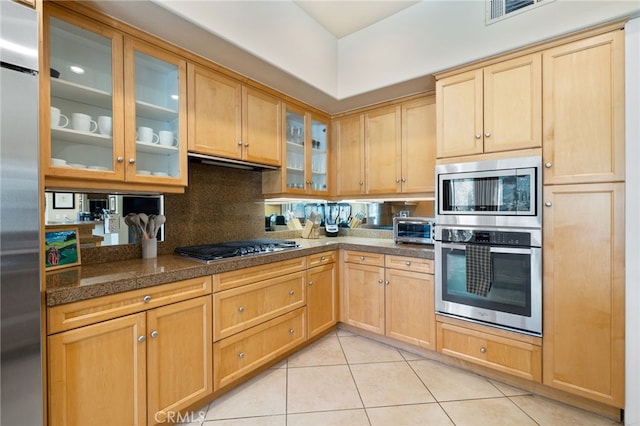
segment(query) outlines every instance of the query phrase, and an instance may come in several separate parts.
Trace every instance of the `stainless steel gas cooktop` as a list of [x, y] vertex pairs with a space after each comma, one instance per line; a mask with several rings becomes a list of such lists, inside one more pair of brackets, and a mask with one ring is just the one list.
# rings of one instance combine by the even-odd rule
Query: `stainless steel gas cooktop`
[[248, 240], [222, 243], [177, 247], [173, 253], [180, 255], [209, 264], [215, 261], [227, 258], [276, 252], [294, 248], [300, 246], [294, 241], [289, 240], [267, 239], [255, 239]]

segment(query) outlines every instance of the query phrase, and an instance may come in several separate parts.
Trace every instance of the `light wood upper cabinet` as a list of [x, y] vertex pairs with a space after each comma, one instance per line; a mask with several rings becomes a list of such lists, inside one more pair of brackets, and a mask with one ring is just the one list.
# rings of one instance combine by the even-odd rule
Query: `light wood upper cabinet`
[[364, 114], [358, 114], [336, 120], [332, 122], [332, 139], [336, 148], [336, 193], [341, 196], [352, 195], [360, 195], [365, 193], [365, 189], [364, 126]]
[[281, 164], [281, 100], [261, 91], [244, 85], [233, 79], [201, 66], [189, 63], [188, 67], [189, 107], [189, 150], [193, 152], [269, 165], [277, 166]]
[[437, 114], [437, 158], [443, 158], [515, 150], [541, 146], [541, 106], [542, 92], [541, 53], [535, 53], [441, 79], [436, 82]]
[[366, 194], [390, 194], [396, 192], [399, 185], [396, 181], [401, 169], [401, 109], [399, 105], [375, 110], [365, 113], [365, 156]]
[[544, 187], [544, 199], [551, 204], [543, 210], [544, 281], [543, 384], [617, 407], [624, 407], [624, 336], [625, 332], [624, 221], [624, 183], [605, 183], [604, 184], [550, 185]]
[[434, 192], [435, 188], [436, 133], [436, 113], [435, 96], [408, 102], [401, 104], [401, 142], [402, 161], [401, 172], [399, 177], [401, 181], [400, 192], [407, 193]]
[[546, 50], [543, 54], [544, 131], [543, 156], [545, 166], [543, 179], [546, 184], [624, 181], [624, 35], [622, 31], [615, 31]]

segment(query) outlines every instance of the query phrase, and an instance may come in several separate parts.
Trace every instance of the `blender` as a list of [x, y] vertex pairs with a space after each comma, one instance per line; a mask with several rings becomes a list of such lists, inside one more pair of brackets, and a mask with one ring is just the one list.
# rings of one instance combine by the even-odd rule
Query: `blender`
[[339, 227], [338, 225], [339, 207], [337, 203], [328, 203], [325, 218], [325, 233], [327, 237], [335, 237], [338, 235]]

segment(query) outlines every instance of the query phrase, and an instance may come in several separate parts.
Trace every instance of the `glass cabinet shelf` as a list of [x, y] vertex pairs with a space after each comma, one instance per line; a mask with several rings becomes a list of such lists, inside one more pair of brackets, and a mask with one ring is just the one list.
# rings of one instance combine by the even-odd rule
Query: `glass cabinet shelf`
[[136, 101], [136, 116], [158, 121], [162, 121], [165, 122], [177, 119], [178, 117], [178, 111], [141, 101]]
[[57, 98], [65, 99], [103, 108], [111, 109], [112, 105], [112, 97], [110, 93], [64, 80], [52, 78], [51, 80], [51, 96]]
[[112, 136], [103, 135], [96, 133], [85, 132], [66, 128], [52, 128], [51, 131], [52, 139], [59, 140], [63, 140], [74, 143], [79, 144], [97, 146], [101, 146], [110, 148], [112, 145]]

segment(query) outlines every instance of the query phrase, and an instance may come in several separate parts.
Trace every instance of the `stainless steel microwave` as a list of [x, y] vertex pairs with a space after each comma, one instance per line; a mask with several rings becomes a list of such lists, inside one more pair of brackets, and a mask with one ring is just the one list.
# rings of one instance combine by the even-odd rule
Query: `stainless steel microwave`
[[435, 230], [435, 221], [433, 218], [415, 217], [393, 217], [394, 242], [399, 243], [432, 244], [434, 244]]

